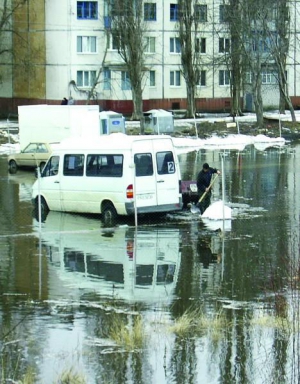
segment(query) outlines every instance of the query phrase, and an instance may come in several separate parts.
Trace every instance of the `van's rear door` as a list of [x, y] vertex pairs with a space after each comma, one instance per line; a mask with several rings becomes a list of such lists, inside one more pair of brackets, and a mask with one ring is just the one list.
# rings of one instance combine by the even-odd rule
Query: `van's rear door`
[[142, 208], [143, 212], [147, 212], [147, 207], [149, 207], [149, 212], [151, 212], [151, 207], [156, 207], [157, 205], [156, 175], [155, 170], [155, 161], [152, 147], [152, 143], [149, 139], [149, 141], [143, 141], [143, 147], [136, 150], [138, 151], [134, 154], [135, 172], [135, 185], [136, 203], [138, 208]]
[[154, 151], [156, 159], [155, 158], [156, 166], [156, 178], [157, 200], [157, 205], [176, 204], [180, 203], [179, 184], [180, 176], [180, 172], [179, 167], [177, 161], [177, 157], [174, 151], [171, 139], [167, 138], [163, 139], [159, 140], [154, 140], [153, 143]]
[[153, 207], [153, 211], [164, 210], [177, 209], [181, 201], [179, 191], [180, 170], [178, 166], [177, 157], [174, 151], [173, 144], [171, 138], [165, 137], [158, 137], [155, 139], [143, 140], [143, 142], [136, 142], [134, 148], [134, 160], [136, 172], [136, 198], [137, 208], [143, 208], [142, 211], [146, 212], [148, 206], [150, 213]]

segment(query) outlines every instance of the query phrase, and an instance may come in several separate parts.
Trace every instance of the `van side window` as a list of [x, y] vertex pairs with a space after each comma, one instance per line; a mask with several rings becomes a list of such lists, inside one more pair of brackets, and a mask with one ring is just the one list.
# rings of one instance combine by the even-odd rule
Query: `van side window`
[[59, 170], [59, 156], [52, 156], [48, 161], [42, 172], [42, 177], [47, 177], [57, 175]]
[[86, 167], [86, 176], [103, 177], [122, 177], [123, 173], [123, 155], [105, 154], [97, 155], [99, 154], [92, 154], [87, 156]]
[[83, 176], [84, 155], [80, 154], [70, 154], [64, 156], [63, 174], [66, 176]]
[[142, 176], [149, 176], [153, 175], [153, 166], [152, 155], [149, 153], [144, 153], [142, 154], [135, 154], [134, 157], [134, 161], [136, 169], [136, 175], [137, 177]]
[[159, 175], [166, 174], [174, 174], [176, 169], [175, 168], [175, 163], [173, 155], [174, 154], [170, 151], [166, 152], [159, 152], [156, 154], [157, 166], [157, 171]]

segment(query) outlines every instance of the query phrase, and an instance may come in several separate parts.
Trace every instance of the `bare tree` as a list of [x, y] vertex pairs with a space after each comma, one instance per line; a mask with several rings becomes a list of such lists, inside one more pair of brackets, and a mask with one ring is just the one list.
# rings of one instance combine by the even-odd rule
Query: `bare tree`
[[[12, 57], [13, 57], [15, 53], [13, 48], [12, 39], [12, 35], [16, 35], [20, 40], [22, 37], [17, 28], [14, 27], [13, 22], [13, 15], [31, 0], [17, 0], [13, 1], [9, 0], [2, 0], [0, 3], [0, 61], [6, 64], [9, 64], [9, 68], [11, 68]], [[27, 42], [23, 39], [23, 46]], [[3, 66], [2, 71], [4, 70], [5, 66]], [[0, 77], [2, 76], [0, 72]]]
[[285, 106], [287, 105], [291, 113], [292, 121], [296, 122], [296, 118], [294, 110], [288, 91], [287, 79], [286, 72], [286, 66], [287, 58], [289, 50], [290, 32], [290, 14], [287, 0], [276, 0], [274, 5], [275, 26], [276, 33], [270, 34], [270, 39], [272, 52], [278, 74], [278, 81], [280, 94], [279, 109], [280, 113], [285, 113]]
[[[198, 27], [201, 16], [201, 7], [204, 4], [199, 4], [198, 0], [178, 0], [179, 16], [178, 25], [178, 29], [181, 52], [181, 57], [182, 73], [185, 80], [187, 95], [187, 117], [194, 117], [196, 110], [195, 100], [196, 96], [197, 86], [199, 84], [200, 70], [199, 38], [197, 38]], [[202, 14], [202, 18], [206, 18], [206, 14]]]
[[262, 85], [262, 75], [265, 70], [270, 67], [273, 58], [268, 43], [268, 39], [270, 31], [270, 27], [268, 23], [269, 19], [268, 14], [273, 1], [269, 0], [248, 0], [244, 1], [238, 0], [230, 0], [227, 19], [231, 38], [231, 49], [230, 56], [233, 105], [233, 114], [240, 114], [240, 108], [238, 98], [240, 98], [241, 88], [245, 91], [250, 90], [252, 95], [257, 119], [257, 123], [259, 127], [263, 127], [263, 108]]
[[230, 57], [231, 77], [230, 86], [232, 102], [231, 105], [231, 114], [233, 117], [242, 115], [241, 100], [241, 94], [242, 88], [243, 78], [245, 74], [245, 69], [240, 41], [240, 33], [242, 30], [242, 24], [243, 24], [241, 8], [242, 8], [242, 0], [230, 0], [227, 6], [226, 19], [229, 25], [228, 26], [230, 38]]
[[91, 85], [89, 89], [85, 90], [81, 90], [77, 85], [75, 80], [71, 80], [69, 84], [69, 87], [73, 87], [75, 91], [85, 95], [86, 99], [86, 105], [88, 105], [92, 99], [97, 99], [98, 97], [97, 88], [100, 83], [101, 85], [101, 76], [104, 70], [107, 53], [109, 45], [109, 38], [107, 30], [105, 33], [105, 38], [106, 44], [101, 62], [101, 63], [95, 77], [91, 79]]
[[263, 127], [263, 101], [262, 92], [263, 88], [262, 81], [263, 74], [269, 72], [277, 79], [280, 97], [279, 109], [283, 112], [287, 104], [289, 108], [294, 121], [295, 116], [293, 108], [288, 92], [286, 73], [286, 62], [289, 49], [289, 13], [287, 0], [249, 0], [245, 1], [237, 0], [229, 0], [229, 16], [228, 18], [231, 41], [230, 61], [231, 69], [231, 84], [233, 103], [232, 111], [238, 113], [237, 100], [240, 94], [242, 88], [251, 90], [259, 127]]
[[145, 74], [145, 68], [144, 47], [145, 49], [144, 36], [145, 26], [143, 18], [143, 0], [108, 0], [110, 6], [111, 28], [112, 37], [120, 55], [124, 62], [124, 69], [127, 73], [129, 78], [131, 87], [133, 104], [133, 110], [132, 119], [141, 121], [141, 133], [144, 133], [143, 97], [143, 78]]

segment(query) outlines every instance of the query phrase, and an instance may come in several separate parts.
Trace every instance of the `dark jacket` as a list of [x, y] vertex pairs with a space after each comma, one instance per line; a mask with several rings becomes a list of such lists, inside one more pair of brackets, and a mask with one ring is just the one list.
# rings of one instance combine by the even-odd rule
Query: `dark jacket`
[[204, 172], [203, 168], [198, 174], [197, 179], [197, 185], [198, 193], [204, 193], [207, 187], [209, 187], [211, 180], [213, 174], [217, 173], [218, 170], [210, 167], [207, 172]]

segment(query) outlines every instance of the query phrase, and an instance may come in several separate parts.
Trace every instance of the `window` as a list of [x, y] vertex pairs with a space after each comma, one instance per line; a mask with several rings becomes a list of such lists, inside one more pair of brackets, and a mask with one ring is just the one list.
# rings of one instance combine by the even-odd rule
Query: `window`
[[84, 160], [84, 155], [80, 154], [72, 154], [70, 155], [65, 155], [64, 157], [63, 174], [66, 176], [83, 176]]
[[110, 90], [111, 88], [111, 70], [109, 68], [105, 67], [103, 71], [103, 76], [104, 80], [103, 83], [103, 90]]
[[147, 21], [156, 21], [156, 3], [145, 3], [144, 6], [144, 20]]
[[262, 79], [262, 84], [275, 84], [277, 83], [277, 79], [275, 74], [272, 72], [264, 71], [261, 73]]
[[77, 52], [80, 53], [96, 53], [96, 37], [94, 36], [77, 36]]
[[103, 177], [122, 177], [123, 173], [123, 155], [105, 154], [98, 155], [98, 154], [87, 155], [86, 176]]
[[149, 176], [153, 175], [153, 166], [152, 155], [149, 153], [143, 153], [141, 154], [135, 154], [134, 157], [134, 161], [136, 169], [136, 175], [137, 177], [144, 176]]
[[219, 53], [223, 53], [231, 51], [230, 50], [230, 39], [228, 38], [219, 38]]
[[98, 19], [98, 2], [96, 1], [77, 1], [77, 19], [94, 19], [94, 20]]
[[219, 21], [222, 22], [228, 22], [229, 20], [230, 11], [229, 9], [229, 5], [224, 5], [224, 4], [219, 6]]
[[146, 37], [145, 40], [145, 53], [155, 53], [156, 49], [155, 43], [156, 43], [155, 37]]
[[59, 168], [59, 156], [52, 156], [49, 160], [46, 165], [43, 169], [42, 174], [43, 177], [54, 176], [58, 174]]
[[170, 53], [180, 53], [181, 51], [180, 41], [178, 37], [174, 38], [170, 38]]
[[250, 72], [246, 72], [245, 77], [245, 83], [250, 84], [252, 83], [252, 73]]
[[174, 174], [176, 169], [175, 168], [175, 163], [174, 159], [173, 154], [170, 150], [166, 152], [158, 152], [156, 155], [157, 167], [157, 171], [159, 175], [170, 174]]
[[46, 153], [49, 151], [44, 143], [31, 143], [21, 152], [26, 153]]
[[136, 14], [136, 2], [131, 0], [108, 0], [107, 2], [109, 5], [108, 13], [113, 17], [121, 17], [125, 16], [132, 17]]
[[228, 70], [220, 70], [219, 73], [219, 85], [222, 86], [230, 85], [230, 71]]
[[170, 71], [170, 85], [173, 86], [180, 86], [181, 84], [181, 80], [180, 71], [176, 70], [178, 71]]
[[206, 70], [201, 70], [199, 74], [199, 86], [206, 86]]
[[124, 90], [131, 90], [131, 82], [129, 77], [128, 72], [122, 71], [121, 74], [121, 89]]
[[255, 33], [253, 30], [252, 35], [252, 39], [253, 37], [252, 44], [252, 50], [256, 52], [256, 51], [261, 52], [270, 52], [272, 44], [274, 44], [272, 42], [276, 41], [276, 37], [277, 38], [273, 33], [272, 41], [271, 38], [269, 37], [262, 37], [259, 32]]
[[199, 5], [195, 5], [195, 18], [200, 22], [207, 22], [207, 5], [205, 4], [197, 4]]
[[96, 80], [96, 71], [77, 71], [77, 86], [80, 87], [89, 87], [93, 86]]
[[[263, 70], [261, 74], [262, 82], [262, 84], [277, 84], [278, 82], [277, 76], [276, 73], [271, 71]], [[246, 75], [245, 82], [249, 84], [253, 83], [252, 82], [252, 79], [253, 77], [251, 72], [247, 72]], [[287, 77], [287, 74], [286, 75]]]
[[170, 21], [178, 21], [178, 4], [170, 4]]
[[119, 41], [118, 36], [114, 35], [116, 34], [111, 34], [110, 37], [110, 49], [114, 50], [118, 50], [118, 43]]
[[155, 71], [151, 70], [150, 72], [149, 70], [149, 85], [152, 87], [156, 86], [156, 75]]
[[196, 41], [196, 45], [195, 49], [197, 53], [205, 54], [206, 52], [206, 38], [197, 38]]

